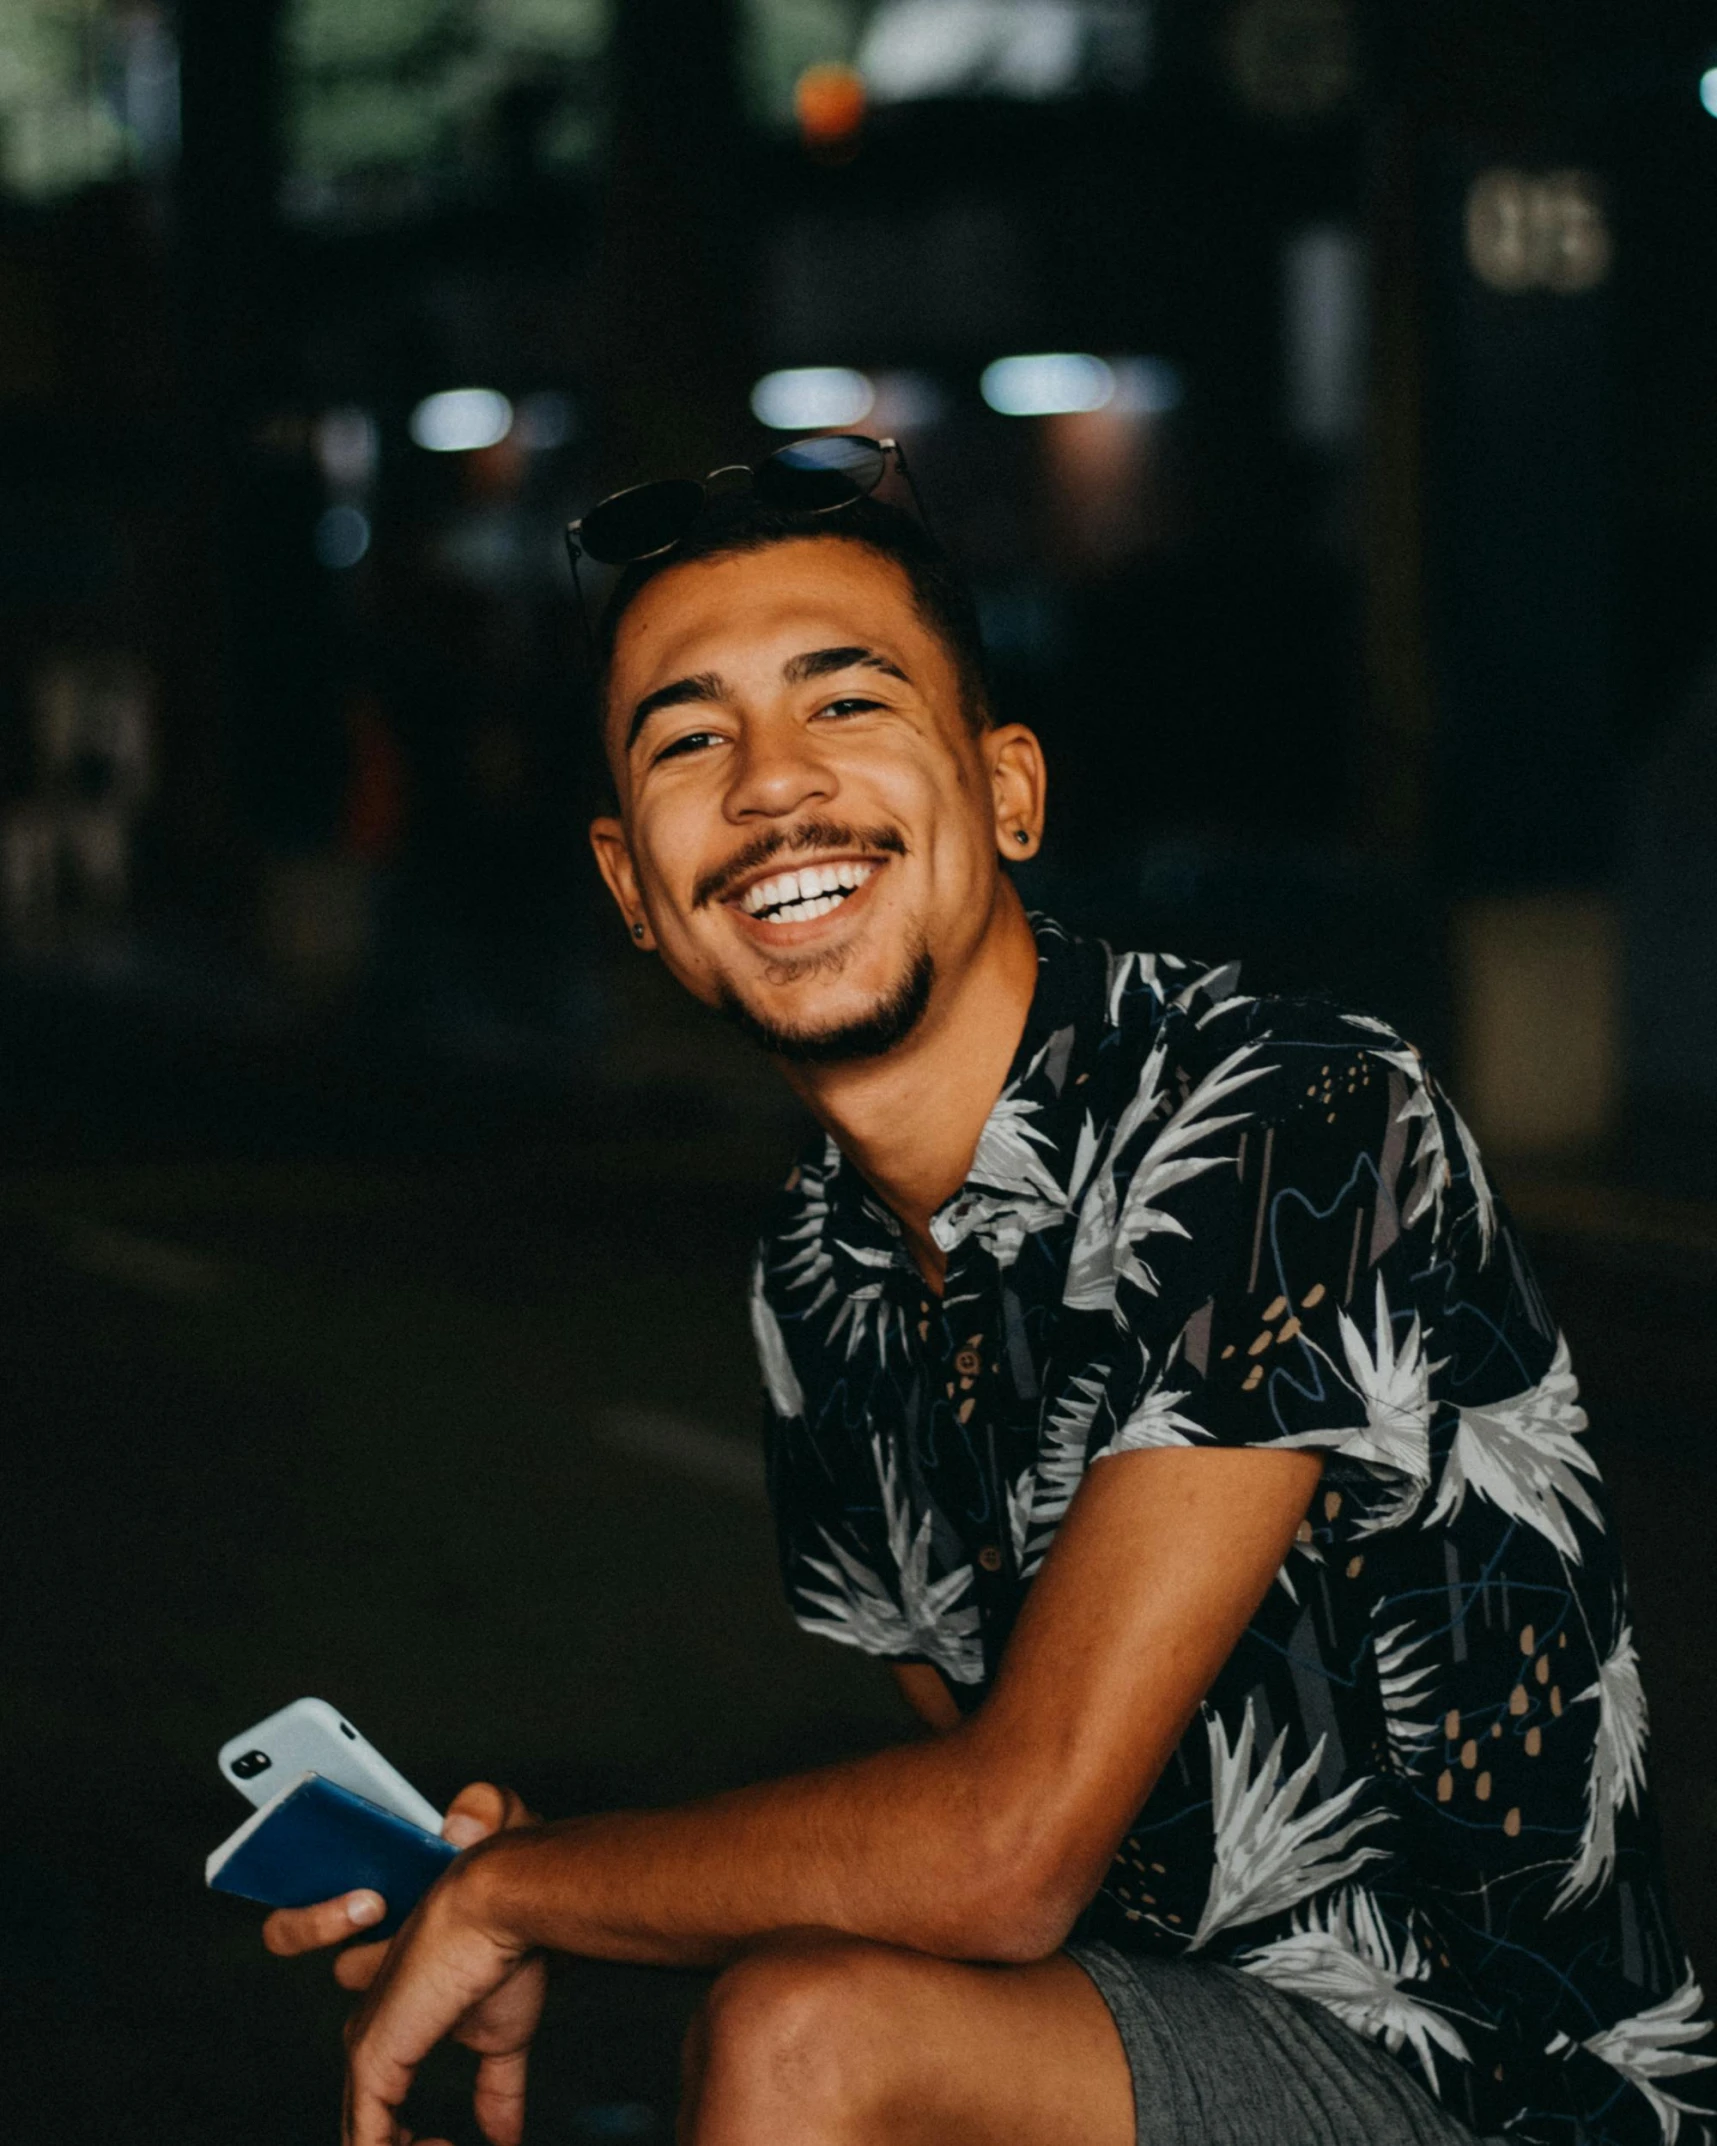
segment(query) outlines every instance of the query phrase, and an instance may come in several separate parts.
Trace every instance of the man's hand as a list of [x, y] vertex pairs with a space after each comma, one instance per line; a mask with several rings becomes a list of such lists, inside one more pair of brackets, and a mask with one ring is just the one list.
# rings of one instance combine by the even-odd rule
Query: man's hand
[[346, 2028], [347, 2070], [343, 2130], [346, 2146], [408, 2146], [412, 2136], [398, 2118], [420, 2062], [438, 2042], [452, 2037], [473, 2049], [480, 2057], [473, 2102], [477, 2122], [492, 2146], [518, 2146], [523, 2137], [527, 2053], [542, 2011], [545, 1981], [543, 1960], [491, 1926], [482, 1908], [483, 1887], [473, 1882], [480, 1857], [453, 1866], [426, 1895], [384, 1955], [366, 1996]]
[[[302, 1908], [277, 1910], [266, 1919], [262, 1931], [264, 1945], [279, 1956], [291, 1956], [346, 1943], [355, 1933], [384, 1919], [387, 1903], [374, 1891], [362, 1890]], [[442, 1828], [443, 1837], [463, 1850], [501, 1830], [539, 1822], [514, 1793], [480, 1781], [463, 1788], [450, 1804]], [[389, 1949], [392, 1939], [364, 1945], [351, 1945], [336, 1955], [333, 1965], [334, 1978], [346, 1989], [368, 1989]]]

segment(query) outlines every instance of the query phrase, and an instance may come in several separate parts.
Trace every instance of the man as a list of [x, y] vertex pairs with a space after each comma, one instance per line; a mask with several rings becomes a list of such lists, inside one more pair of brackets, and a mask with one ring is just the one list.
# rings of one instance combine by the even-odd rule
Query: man
[[[919, 525], [874, 501], [815, 517], [729, 500], [621, 581], [606, 620], [605, 739], [619, 809], [591, 829], [599, 866], [635, 941], [756, 1037], [827, 1132], [790, 1178], [759, 1258], [751, 1307], [769, 1405], [768, 1464], [789, 1599], [806, 1627], [885, 1658], [933, 1735], [896, 1750], [685, 1807], [540, 1825], [492, 1788], [467, 1790], [451, 1824], [474, 1840], [391, 1945], [344, 1954], [341, 1978], [369, 1990], [349, 2035], [348, 2139], [393, 2142], [415, 2065], [445, 2035], [479, 2051], [478, 2116], [498, 2146], [518, 2140], [543, 1949], [721, 1970], [689, 2041], [682, 2136], [700, 2146], [1168, 2142], [1631, 2142], [1700, 2136], [1701, 1995], [1669, 1923], [1643, 1786], [1644, 1715], [1623, 1586], [1567, 1354], [1465, 1128], [1410, 1049], [1380, 1023], [1326, 1006], [1241, 996], [1232, 975], [1079, 941], [1027, 917], [1002, 865], [1040, 844], [1046, 779], [1034, 736], [990, 720], [971, 610]], [[277, 1951], [351, 1935], [347, 1902], [270, 1919]]]

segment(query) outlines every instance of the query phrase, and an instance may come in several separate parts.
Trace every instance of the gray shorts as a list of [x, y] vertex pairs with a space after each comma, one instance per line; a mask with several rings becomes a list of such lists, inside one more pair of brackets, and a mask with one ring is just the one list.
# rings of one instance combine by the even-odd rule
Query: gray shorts
[[1100, 1941], [1075, 1941], [1065, 1949], [1094, 1982], [1117, 2024], [1133, 2077], [1137, 2146], [1475, 2146], [1475, 2134], [1446, 2110], [1394, 2059], [1315, 2002], [1290, 1995], [1246, 1973], [1211, 1961], [1125, 1956]]

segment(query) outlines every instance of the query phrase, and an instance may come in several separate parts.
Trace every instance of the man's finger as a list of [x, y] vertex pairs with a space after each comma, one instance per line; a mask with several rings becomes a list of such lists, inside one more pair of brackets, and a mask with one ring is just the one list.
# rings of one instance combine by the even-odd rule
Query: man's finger
[[334, 1979], [344, 1988], [354, 1991], [369, 1989], [389, 1951], [389, 1941], [380, 1941], [369, 1945], [354, 1945], [337, 1954], [333, 1963]]
[[266, 1919], [262, 1931], [264, 1945], [276, 1955], [291, 1956], [341, 1943], [360, 1930], [378, 1923], [386, 1913], [383, 1897], [373, 1891], [360, 1890], [307, 1907], [277, 1910]]
[[450, 1804], [442, 1828], [443, 1837], [461, 1848], [469, 1847], [501, 1830], [538, 1822], [517, 1794], [486, 1782], [475, 1782], [463, 1788]]
[[344, 2118], [344, 2146], [400, 2146], [401, 2139], [409, 2141], [411, 2135], [399, 2120], [398, 2113], [411, 2084], [411, 2071], [388, 2065], [385, 2083], [372, 2083], [349, 2071]]
[[524, 2136], [527, 2052], [523, 2047], [513, 2052], [481, 2057], [474, 2092], [474, 2113], [486, 2139], [494, 2146], [519, 2146]]
[[443, 1837], [461, 1848], [468, 1847], [502, 1829], [507, 1820], [507, 1792], [487, 1782], [475, 1782], [464, 1787], [449, 1805], [442, 1827]]

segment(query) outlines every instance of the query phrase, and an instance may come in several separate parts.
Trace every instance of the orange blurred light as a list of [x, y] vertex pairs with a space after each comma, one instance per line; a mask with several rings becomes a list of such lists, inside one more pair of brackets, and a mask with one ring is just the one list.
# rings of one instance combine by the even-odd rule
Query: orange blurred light
[[865, 115], [866, 93], [863, 77], [852, 67], [837, 63], [818, 63], [807, 68], [799, 77], [794, 90], [794, 111], [806, 146], [825, 149], [848, 143], [858, 134]]

